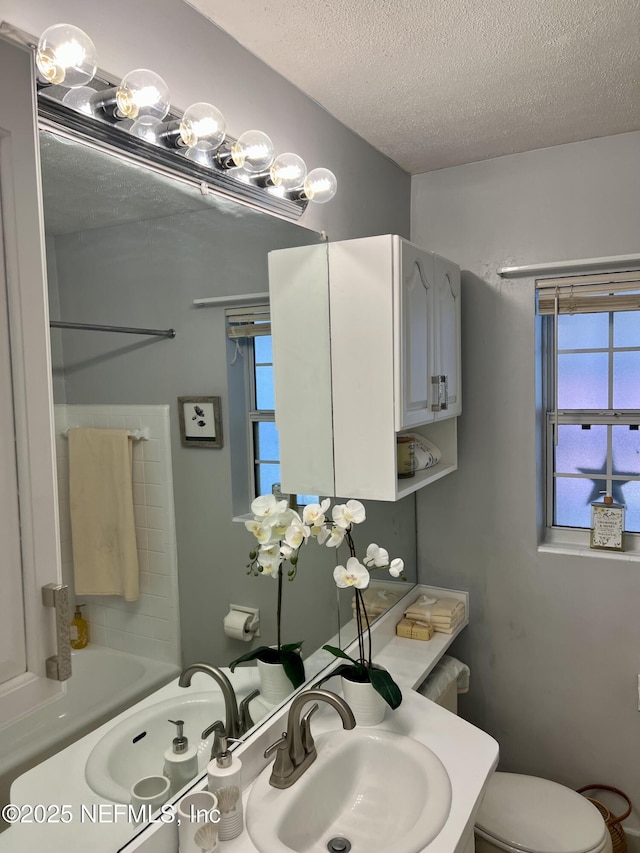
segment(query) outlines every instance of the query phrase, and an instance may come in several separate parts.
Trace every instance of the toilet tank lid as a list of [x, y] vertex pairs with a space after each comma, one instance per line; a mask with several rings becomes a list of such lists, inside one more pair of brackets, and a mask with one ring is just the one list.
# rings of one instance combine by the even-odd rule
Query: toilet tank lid
[[488, 784], [487, 791], [476, 820], [476, 826], [489, 836], [525, 853], [589, 853], [600, 848], [607, 832], [603, 818], [595, 807], [587, 799], [571, 789], [546, 779], [518, 774], [495, 772]]

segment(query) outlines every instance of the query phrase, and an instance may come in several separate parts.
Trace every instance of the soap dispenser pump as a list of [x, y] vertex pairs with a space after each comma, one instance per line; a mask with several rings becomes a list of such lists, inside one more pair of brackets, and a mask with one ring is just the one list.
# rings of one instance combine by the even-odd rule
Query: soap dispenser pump
[[207, 766], [208, 790], [217, 797], [220, 815], [219, 828], [219, 837], [221, 841], [230, 840], [237, 837], [244, 829], [241, 777], [242, 771], [242, 763], [237, 757], [234, 761], [233, 755], [228, 748], [228, 741], [233, 739], [227, 738], [223, 725], [219, 722], [213, 725], [216, 731], [212, 753], [214, 757]]
[[198, 774], [198, 758], [197, 749], [189, 746], [187, 737], [183, 735], [184, 720], [168, 721], [177, 727], [177, 734], [172, 742], [172, 746], [164, 752], [164, 774], [170, 781], [170, 794], [174, 794]]

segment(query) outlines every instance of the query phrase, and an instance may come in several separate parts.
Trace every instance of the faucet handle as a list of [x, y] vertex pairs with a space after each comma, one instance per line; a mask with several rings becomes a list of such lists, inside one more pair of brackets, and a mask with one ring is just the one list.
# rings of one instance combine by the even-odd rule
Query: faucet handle
[[301, 722], [301, 730], [302, 742], [306, 756], [314, 752], [315, 752], [315, 745], [311, 730], [310, 720], [311, 720], [312, 715], [318, 710], [319, 706], [316, 702], [303, 716]]
[[275, 750], [277, 752], [272, 771], [271, 780], [278, 779], [280, 780], [285, 779], [292, 775], [294, 771], [294, 766], [289, 753], [289, 744], [286, 731], [280, 738], [266, 749], [264, 753], [264, 757], [269, 758]]
[[250, 712], [249, 705], [250, 702], [259, 695], [259, 690], [256, 689], [244, 698], [239, 705], [239, 712], [241, 733], [243, 734], [253, 727], [254, 723]]

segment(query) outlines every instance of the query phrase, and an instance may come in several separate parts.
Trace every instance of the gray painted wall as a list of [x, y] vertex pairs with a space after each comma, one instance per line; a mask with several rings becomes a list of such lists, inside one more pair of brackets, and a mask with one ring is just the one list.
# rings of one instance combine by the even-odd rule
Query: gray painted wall
[[461, 714], [496, 737], [501, 745], [501, 769], [542, 775], [573, 787], [600, 781], [620, 787], [640, 805], [640, 781], [636, 751], [640, 721], [637, 686], [640, 639], [640, 564], [605, 557], [581, 558], [537, 553], [536, 441], [534, 300], [532, 280], [502, 281], [495, 272], [499, 266], [633, 253], [640, 249], [640, 133], [632, 133], [501, 158], [416, 176], [412, 186], [412, 240], [457, 261], [463, 269], [463, 364], [464, 412], [459, 425], [459, 471], [418, 493], [418, 530], [419, 580], [471, 590], [471, 622], [454, 651], [472, 667], [472, 690], [461, 702]]
[[302, 221], [307, 227], [327, 231], [331, 240], [385, 233], [397, 233], [408, 237], [410, 178], [405, 172], [342, 125], [319, 106], [181, 0], [112, 0], [106, 5], [77, 0], [0, 0], [0, 18], [36, 36], [55, 23], [70, 22], [86, 31], [97, 46], [99, 67], [114, 76], [122, 76], [134, 68], [147, 67], [159, 73], [169, 85], [172, 104], [180, 110], [199, 100], [214, 103], [225, 116], [229, 133], [234, 137], [253, 127], [269, 133], [278, 152], [294, 151], [304, 158], [309, 167], [326, 166], [336, 173], [339, 183], [338, 196], [327, 205], [311, 205]]

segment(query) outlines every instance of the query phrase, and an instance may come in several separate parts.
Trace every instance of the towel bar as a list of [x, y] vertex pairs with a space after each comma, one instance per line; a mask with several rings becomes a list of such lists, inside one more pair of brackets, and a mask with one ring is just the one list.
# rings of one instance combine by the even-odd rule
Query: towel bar
[[[132, 440], [136, 441], [140, 440], [145, 441], [150, 439], [150, 431], [148, 427], [142, 427], [144, 428], [129, 431], [129, 436]], [[59, 434], [61, 437], [68, 438], [70, 429], [80, 428], [78, 427], [69, 427]]]

